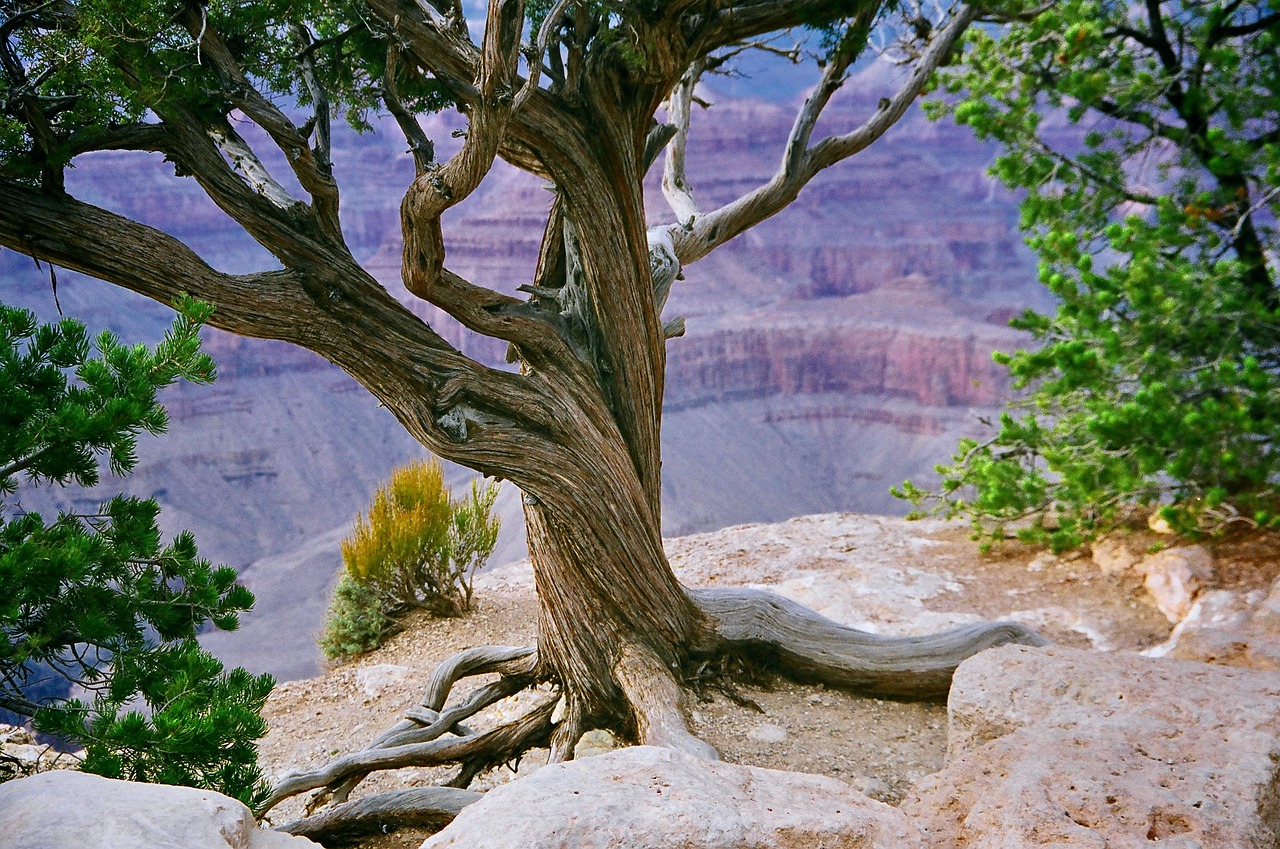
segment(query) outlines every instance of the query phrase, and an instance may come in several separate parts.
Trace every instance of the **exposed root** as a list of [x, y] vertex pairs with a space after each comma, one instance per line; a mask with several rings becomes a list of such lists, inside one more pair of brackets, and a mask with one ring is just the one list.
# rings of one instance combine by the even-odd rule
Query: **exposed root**
[[614, 674], [634, 712], [637, 736], [641, 744], [677, 749], [704, 759], [719, 760], [719, 756], [715, 749], [689, 732], [683, 711], [685, 691], [653, 653], [637, 646], [626, 646], [614, 668]]
[[683, 683], [704, 703], [713, 702], [712, 692], [717, 693], [736, 705], [763, 715], [766, 711], [755, 701], [741, 692], [739, 685], [757, 686], [770, 691], [774, 673], [765, 671], [756, 664], [749, 663], [742, 655], [729, 653], [703, 659], [685, 678]]
[[[517, 720], [485, 733], [475, 733], [461, 723], [485, 708], [530, 686], [555, 671], [542, 668], [535, 649], [493, 646], [458, 653], [437, 667], [418, 706], [363, 750], [341, 757], [320, 769], [287, 775], [273, 790], [261, 813], [294, 795], [317, 789], [307, 810], [331, 800], [328, 810], [282, 827], [292, 833], [336, 839], [408, 824], [442, 825], [478, 795], [463, 789], [484, 769], [518, 760], [530, 747], [549, 746], [552, 763], [572, 759], [575, 745], [592, 723], [610, 718], [588, 708], [581, 694], [567, 691], [548, 699]], [[620, 644], [610, 673], [619, 690], [617, 706], [628, 705], [632, 715], [613, 719], [633, 730], [639, 743], [678, 749], [705, 758], [718, 759], [715, 749], [689, 732], [684, 702], [690, 688], [720, 690], [741, 703], [747, 702], [722, 679], [771, 663], [786, 677], [884, 696], [932, 699], [946, 694], [956, 665], [985, 648], [1012, 642], [1041, 646], [1048, 641], [1016, 622], [986, 623], [921, 637], [885, 637], [841, 625], [781, 596], [750, 589], [703, 588], [686, 591], [712, 627], [711, 639], [701, 641], [694, 658], [702, 663], [684, 685], [652, 649], [638, 642]], [[458, 771], [445, 788], [424, 788], [346, 802], [349, 791], [374, 770], [458, 764]], [[495, 672], [502, 677], [479, 688], [457, 704], [444, 707], [455, 684], [464, 677]]]
[[322, 843], [344, 841], [405, 826], [424, 826], [438, 829], [451, 822], [461, 809], [482, 797], [481, 793], [453, 788], [429, 786], [372, 795], [331, 807], [321, 813], [280, 826], [277, 830], [309, 838]]
[[[345, 803], [352, 789], [372, 771], [403, 766], [396, 758], [384, 759], [388, 752], [400, 752], [399, 757], [419, 757], [421, 748], [448, 732], [470, 740], [478, 735], [460, 723], [488, 706], [529, 686], [537, 663], [536, 649], [530, 647], [486, 646], [460, 652], [438, 665], [427, 685], [420, 705], [409, 709], [406, 717], [376, 739], [362, 751], [329, 765], [328, 769], [343, 761], [377, 752], [382, 753], [384, 758], [370, 757], [370, 768], [361, 770], [340, 769], [338, 778], [296, 790], [295, 775], [286, 776], [275, 788], [260, 812], [259, 817], [284, 798], [318, 787], [324, 787], [308, 801], [307, 810], [309, 814], [328, 802]], [[446, 710], [442, 709], [455, 683], [463, 678], [488, 673], [500, 673], [502, 678], [479, 689], [463, 702]], [[446, 758], [435, 763], [452, 762]]]
[[877, 635], [838, 624], [793, 601], [765, 591], [735, 588], [688, 588], [688, 595], [710, 620], [723, 648], [762, 652], [778, 661], [787, 677], [878, 695], [903, 698], [938, 698], [946, 695], [956, 666], [980, 650], [1008, 643], [1044, 646], [1048, 641], [1026, 626], [1010, 622], [983, 623], [925, 636], [900, 637]]
[[[405, 718], [368, 745], [366, 750], [429, 742], [448, 731], [459, 736], [470, 736], [473, 731], [460, 723], [491, 704], [526, 687], [537, 664], [536, 648], [531, 647], [485, 646], [462, 651], [445, 660], [436, 667], [425, 689], [421, 704], [406, 711]], [[488, 673], [503, 674], [502, 679], [479, 690], [464, 703], [441, 713], [454, 684], [460, 679]], [[308, 803], [307, 812], [312, 812], [328, 802], [344, 803], [351, 792], [369, 773], [351, 775], [337, 785], [318, 791]]]
[[320, 769], [289, 774], [278, 783], [260, 811], [259, 817], [285, 799], [313, 789], [337, 784], [349, 777], [382, 769], [435, 766], [481, 758], [495, 764], [510, 760], [528, 748], [548, 743], [552, 727], [550, 720], [556, 701], [551, 698], [517, 720], [487, 732], [456, 739], [440, 740], [394, 747], [362, 750], [336, 759]]
[[584, 723], [580, 700], [567, 694], [563, 698], [564, 710], [551, 737], [549, 763], [560, 763], [572, 759], [575, 746], [587, 729]]

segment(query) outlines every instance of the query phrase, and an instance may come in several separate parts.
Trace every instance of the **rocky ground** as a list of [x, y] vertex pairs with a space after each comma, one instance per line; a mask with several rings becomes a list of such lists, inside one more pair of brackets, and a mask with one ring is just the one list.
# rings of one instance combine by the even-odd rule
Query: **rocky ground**
[[[982, 555], [961, 526], [849, 514], [802, 517], [778, 525], [749, 525], [667, 541], [676, 574], [689, 585], [754, 585], [782, 593], [848, 625], [885, 633], [923, 633], [983, 619], [1012, 619], [1032, 625], [1059, 645], [1106, 652], [1140, 653], [1280, 668], [1280, 654], [1267, 653], [1268, 639], [1280, 639], [1280, 592], [1270, 592], [1280, 570], [1280, 537], [1245, 532], [1197, 547], [1143, 528], [1119, 534], [1090, 551], [1059, 557], [1013, 543]], [[946, 705], [888, 702], [815, 687], [778, 682], [740, 687], [737, 700], [712, 692], [693, 710], [692, 725], [729, 762], [832, 776], [877, 799], [898, 805], [921, 781], [943, 767], [948, 745]], [[272, 774], [316, 765], [367, 743], [417, 701], [434, 665], [456, 651], [480, 644], [529, 644], [534, 640], [536, 603], [528, 564], [516, 564], [477, 578], [477, 609], [465, 618], [450, 620], [415, 619], [385, 647], [354, 662], [337, 665], [319, 677], [280, 685], [267, 706], [271, 729], [260, 750]], [[390, 789], [442, 777], [424, 769], [370, 778], [369, 790]], [[419, 845], [425, 832], [407, 831], [366, 840], [367, 849]], [[503, 703], [472, 724], [481, 727], [513, 715], [521, 706]], [[278, 825], [300, 814], [300, 801], [279, 806], [271, 817]], [[482, 789], [511, 780], [511, 770], [504, 769], [477, 779]], [[522, 774], [538, 768], [537, 752], [515, 765]]]

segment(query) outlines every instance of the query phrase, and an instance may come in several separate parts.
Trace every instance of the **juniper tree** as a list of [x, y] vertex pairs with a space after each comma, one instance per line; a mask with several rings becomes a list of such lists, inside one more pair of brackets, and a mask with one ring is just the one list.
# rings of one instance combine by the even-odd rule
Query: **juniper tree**
[[[34, 720], [38, 729], [86, 750], [82, 769], [111, 777], [212, 788], [250, 802], [260, 801], [266, 791], [253, 743], [267, 731], [260, 713], [273, 680], [238, 669], [228, 672], [195, 641], [202, 626], [235, 629], [238, 612], [251, 608], [253, 596], [235, 582], [235, 571], [200, 558], [192, 535], [184, 532], [165, 545], [156, 524], [158, 507], [154, 500], [117, 496], [92, 513], [63, 513], [52, 521], [21, 508], [21, 493], [33, 485], [93, 486], [98, 482], [100, 454], [114, 474], [125, 475], [135, 466], [137, 435], [163, 433], [168, 421], [156, 391], [180, 379], [206, 383], [213, 379], [213, 362], [199, 351], [198, 329], [208, 308], [183, 301], [184, 313], [156, 349], [122, 345], [108, 332], [95, 339], [96, 357], [83, 325], [71, 319], [40, 325], [32, 313], [0, 305], [0, 510], [0, 707]], [[66, 697], [71, 686], [92, 701]]]
[[[687, 728], [682, 712], [686, 673], [734, 652], [777, 661], [793, 676], [900, 697], [939, 696], [960, 659], [992, 643], [1039, 639], [1017, 625], [984, 625], [932, 637], [881, 638], [836, 625], [780, 598], [759, 592], [689, 590], [675, 580], [660, 534], [660, 434], [666, 345], [684, 325], [662, 313], [680, 270], [788, 206], [815, 175], [865, 149], [903, 115], [978, 11], [960, 4], [917, 33], [910, 72], [859, 125], [818, 132], [819, 120], [868, 44], [868, 33], [897, 6], [878, 0], [678, 0], [662, 3], [491, 0], [480, 22], [456, 0], [256, 3], [131, 2], [11, 3], [3, 26], [7, 111], [0, 182], [0, 244], [164, 300], [180, 288], [217, 307], [210, 322], [234, 333], [290, 341], [313, 350], [353, 375], [432, 453], [520, 487], [540, 605], [537, 647], [466, 652], [441, 666], [420, 709], [368, 749], [280, 783], [271, 802], [312, 789], [340, 802], [368, 770], [410, 763], [458, 763], [457, 785], [535, 744], [548, 744], [554, 761], [568, 758], [584, 730], [605, 726], [629, 739], [714, 756]], [[702, 205], [685, 167], [698, 80], [753, 46], [801, 26], [821, 34], [822, 56], [813, 91], [799, 108], [774, 176], [721, 207]], [[360, 267], [344, 239], [331, 152], [333, 114], [361, 117], [373, 110], [392, 116], [407, 145], [417, 176], [401, 190], [402, 280], [409, 293], [459, 320], [468, 330], [507, 342], [518, 372], [490, 368], [461, 354]], [[272, 254], [279, 267], [241, 275], [217, 271], [177, 238], [69, 196], [62, 176], [67, 165], [90, 151], [124, 149], [161, 155]], [[498, 159], [543, 179], [552, 190], [539, 259], [514, 294], [494, 281], [467, 281], [448, 267], [441, 217], [472, 194]], [[489, 733], [442, 739], [444, 732], [485, 704], [545, 680], [559, 693], [521, 719]], [[448, 104], [465, 116], [461, 149], [442, 162], [419, 117]], [[649, 227], [642, 186], [647, 171], [663, 156], [663, 191], [676, 222]], [[454, 681], [484, 671], [503, 675], [461, 706], [443, 709]]]

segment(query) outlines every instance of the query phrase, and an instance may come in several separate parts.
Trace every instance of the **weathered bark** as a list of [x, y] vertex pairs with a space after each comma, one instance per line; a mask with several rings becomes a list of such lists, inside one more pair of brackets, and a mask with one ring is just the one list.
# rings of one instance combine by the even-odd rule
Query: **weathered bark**
[[345, 841], [409, 826], [429, 827], [437, 830], [448, 824], [466, 806], [482, 798], [483, 794], [458, 788], [430, 786], [370, 795], [354, 801], [341, 803], [314, 815], [279, 826], [277, 830], [323, 842], [338, 840]]
[[739, 653], [770, 663], [789, 678], [880, 696], [931, 700], [946, 696], [954, 670], [963, 660], [985, 649], [1008, 643], [1043, 645], [1048, 642], [1026, 626], [1011, 622], [980, 623], [930, 635], [898, 637], [873, 634], [836, 623], [784, 597], [763, 591], [733, 588], [689, 589], [691, 598], [712, 622], [722, 652]]

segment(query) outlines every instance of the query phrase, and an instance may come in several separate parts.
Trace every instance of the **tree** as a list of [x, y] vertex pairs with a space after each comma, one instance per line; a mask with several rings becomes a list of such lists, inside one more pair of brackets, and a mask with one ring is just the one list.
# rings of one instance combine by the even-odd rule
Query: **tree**
[[[94, 514], [63, 514], [51, 523], [5, 498], [0, 512], [0, 707], [35, 720], [36, 728], [86, 749], [82, 769], [111, 777], [212, 788], [252, 803], [262, 799], [266, 790], [253, 743], [267, 731], [260, 713], [274, 681], [237, 669], [225, 674], [221, 663], [200, 648], [195, 636], [206, 623], [234, 630], [238, 611], [250, 609], [254, 600], [229, 567], [215, 568], [199, 557], [191, 534], [183, 533], [164, 546], [156, 522], [158, 507], [154, 501], [117, 495]], [[208, 307], [180, 301], [183, 314], [158, 348], [124, 347], [108, 332], [98, 336], [94, 358], [83, 325], [70, 319], [40, 326], [32, 313], [0, 305], [0, 493], [11, 497], [23, 475], [32, 483], [94, 485], [98, 479], [98, 455], [106, 453], [111, 471], [123, 475], [134, 467], [137, 434], [164, 432], [168, 419], [155, 397], [158, 389], [181, 379], [204, 383], [213, 379], [213, 361], [199, 351], [198, 330]], [[72, 684], [94, 699], [92, 705], [66, 695]]]
[[[916, 640], [880, 638], [843, 628], [766, 593], [689, 591], [674, 579], [660, 537], [660, 432], [666, 343], [684, 324], [660, 316], [680, 269], [786, 207], [814, 175], [867, 147], [903, 114], [978, 12], [960, 5], [933, 26], [905, 27], [918, 35], [910, 76], [858, 127], [815, 140], [816, 125], [890, 4], [825, 0], [639, 3], [490, 0], [479, 44], [458, 0], [231, 4], [138, 0], [129, 3], [10, 3], [3, 27], [7, 119], [0, 199], [0, 244], [164, 300], [180, 289], [216, 306], [211, 323], [236, 333], [291, 341], [314, 350], [356, 377], [433, 453], [521, 488], [541, 607], [537, 649], [466, 652], [441, 668], [423, 709], [369, 749], [277, 786], [272, 801], [317, 787], [340, 800], [368, 770], [403, 763], [461, 763], [457, 784], [535, 743], [549, 742], [554, 760], [565, 759], [585, 729], [606, 726], [633, 740], [714, 754], [688, 732], [681, 710], [684, 675], [697, 664], [735, 653], [773, 659], [789, 674], [896, 696], [938, 696], [962, 657], [997, 642], [1039, 639], [1020, 626], [999, 623]], [[824, 33], [818, 84], [798, 112], [777, 172], [769, 181], [716, 210], [699, 207], [684, 166], [697, 80], [776, 34], [807, 25]], [[450, 314], [471, 331], [506, 341], [519, 372], [490, 369], [462, 355], [393, 298], [354, 259], [344, 242], [331, 155], [331, 116], [336, 108], [357, 120], [373, 109], [393, 115], [417, 167], [402, 202], [403, 280], [409, 292]], [[281, 267], [239, 276], [218, 272], [173, 237], [68, 196], [62, 172], [77, 156], [104, 149], [146, 150], [165, 157], [272, 254]], [[441, 216], [472, 193], [499, 158], [547, 181], [553, 194], [539, 260], [519, 298], [461, 278], [447, 268]], [[480, 706], [538, 681], [553, 681], [561, 695], [504, 729], [454, 740], [435, 739]], [[452, 103], [467, 117], [461, 150], [441, 163], [417, 115]], [[665, 149], [663, 189], [678, 221], [648, 228], [641, 183]], [[504, 676], [480, 697], [433, 720], [458, 676], [497, 671]], [[307, 111], [305, 121], [276, 104], [275, 95]], [[299, 197], [271, 169], [286, 169]]]
[[[1021, 222], [1040, 258], [1040, 277], [1061, 300], [1056, 316], [1028, 313], [1013, 323], [1033, 334], [1040, 346], [999, 357], [1025, 392], [988, 442], [964, 441], [951, 465], [939, 467], [943, 480], [936, 509], [973, 516], [978, 536], [1001, 538], [1018, 521], [1018, 536], [1064, 549], [1089, 541], [1136, 505], [1164, 504], [1162, 512], [1181, 531], [1207, 530], [1235, 521], [1275, 527], [1280, 514], [1280, 297], [1274, 268], [1280, 253], [1280, 7], [1273, 2], [1148, 2], [1139, 5], [1071, 0], [1016, 21], [1003, 30], [972, 32], [964, 69], [946, 75], [945, 90], [957, 97], [937, 109], [1005, 147], [993, 170], [1009, 186], [1026, 192]], [[922, 504], [931, 496], [908, 484], [903, 494]]]

